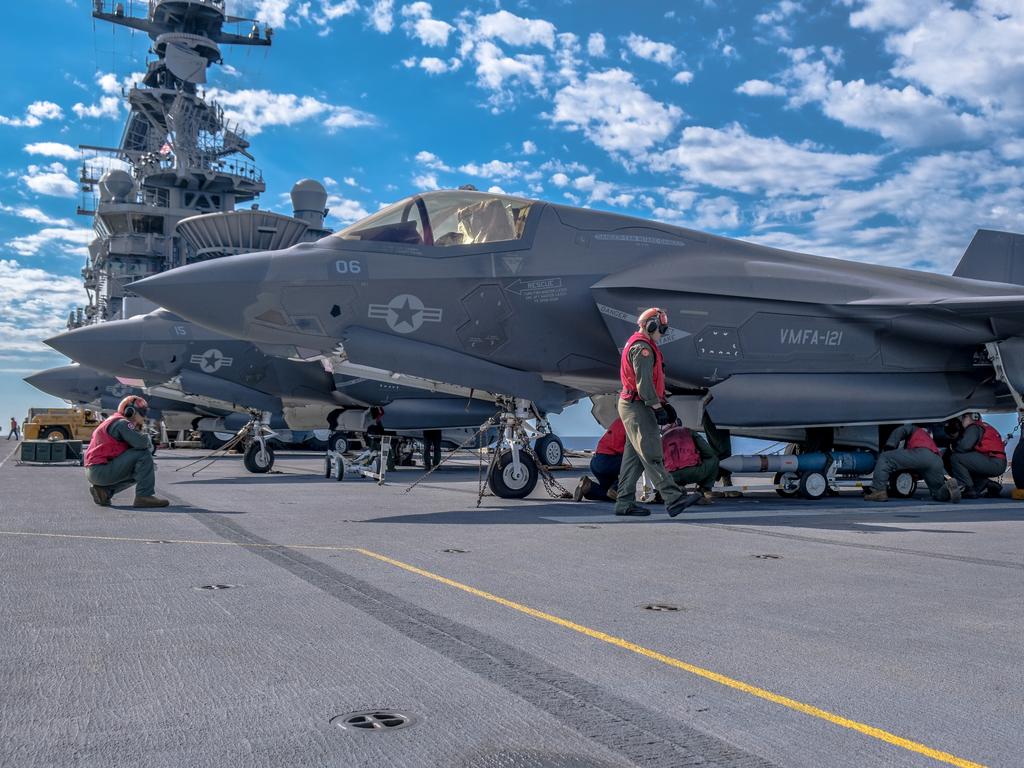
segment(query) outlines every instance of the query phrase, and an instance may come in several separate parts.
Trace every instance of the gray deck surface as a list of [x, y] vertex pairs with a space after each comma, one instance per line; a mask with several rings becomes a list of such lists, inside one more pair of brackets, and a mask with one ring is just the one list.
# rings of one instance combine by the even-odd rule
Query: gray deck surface
[[[225, 458], [195, 478], [174, 469], [198, 457], [195, 451], [160, 452], [157, 489], [178, 504], [164, 511], [132, 511], [130, 491], [106, 509], [91, 504], [81, 468], [17, 466], [13, 457], [0, 467], [0, 760], [2, 766], [455, 766], [563, 768], [630, 766], [943, 766], [919, 750], [929, 748], [989, 766], [1024, 766], [1024, 504], [1003, 499], [946, 506], [919, 499], [869, 506], [854, 496], [815, 502], [782, 500], [770, 492], [726, 501], [684, 519], [615, 520], [608, 505], [549, 501], [540, 489], [525, 503], [488, 498], [476, 509], [476, 467], [444, 468], [410, 495], [402, 491], [421, 471], [400, 470], [383, 489], [366, 480], [326, 481], [316, 455], [279, 454], [279, 474], [249, 476], [238, 457]], [[597, 632], [923, 745], [906, 748], [616, 645]], [[393, 708], [417, 718], [412, 727], [388, 732], [346, 731], [328, 722], [337, 715], [371, 708]], [[548, 620], [428, 577], [433, 573], [548, 615]], [[677, 612], [644, 611], [648, 603], [672, 603]], [[367, 551], [422, 569], [412, 573]], [[235, 585], [219, 592], [195, 589], [209, 583]], [[556, 622], [555, 617], [595, 631], [589, 634]], [[569, 488], [579, 473], [558, 474]]]

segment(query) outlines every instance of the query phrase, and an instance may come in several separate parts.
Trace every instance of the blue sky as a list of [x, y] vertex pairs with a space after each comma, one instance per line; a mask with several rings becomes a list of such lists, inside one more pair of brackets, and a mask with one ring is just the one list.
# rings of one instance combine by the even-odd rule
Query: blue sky
[[[421, 188], [467, 184], [654, 218], [817, 254], [949, 272], [979, 226], [1024, 232], [1024, 11], [1019, 0], [836, 0], [832, 2], [601, 2], [409, 3], [374, 0], [229, 0], [229, 12], [257, 16], [277, 29], [271, 49], [225, 49], [226, 68], [213, 71], [209, 89], [247, 130], [269, 188], [260, 205], [289, 213], [286, 195], [295, 179], [312, 176], [328, 183], [335, 227]], [[4, 88], [0, 95], [0, 405], [17, 414], [46, 399], [18, 381], [26, 372], [64, 362], [37, 342], [61, 327], [69, 307], [85, 299], [78, 276], [90, 236], [88, 219], [77, 217], [77, 144], [116, 145], [125, 115], [118, 85], [144, 69], [147, 38], [92, 21], [87, 0], [39, 0], [5, 7]]]

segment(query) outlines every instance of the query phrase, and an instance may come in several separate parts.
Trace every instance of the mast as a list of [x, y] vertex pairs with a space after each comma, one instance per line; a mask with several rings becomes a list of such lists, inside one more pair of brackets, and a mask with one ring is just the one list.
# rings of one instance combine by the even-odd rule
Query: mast
[[[84, 200], [77, 213], [94, 217], [93, 224], [97, 237], [90, 245], [88, 261], [82, 273], [90, 303], [70, 314], [69, 328], [126, 316], [125, 299], [131, 299], [130, 282], [188, 262], [189, 250], [175, 232], [179, 220], [199, 214], [232, 212], [238, 204], [254, 201], [266, 189], [262, 174], [255, 164], [245, 132], [225, 118], [223, 109], [204, 95], [208, 68], [223, 63], [221, 45], [271, 46], [273, 30], [248, 19], [226, 15], [224, 0], [149, 0], [124, 3], [94, 0], [92, 18], [146, 33], [151, 41], [151, 59], [141, 80], [121, 90], [130, 110], [118, 147], [81, 146], [83, 157], [80, 180]], [[252, 23], [248, 35], [233, 34], [224, 30], [225, 23]]]

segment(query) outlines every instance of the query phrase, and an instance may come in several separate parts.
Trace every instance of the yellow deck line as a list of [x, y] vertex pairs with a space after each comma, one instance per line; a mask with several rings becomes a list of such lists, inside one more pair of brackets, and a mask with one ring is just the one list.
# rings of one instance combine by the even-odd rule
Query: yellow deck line
[[0, 536], [16, 536], [140, 543], [163, 541], [172, 544], [237, 547], [242, 548], [269, 548], [282, 547], [304, 550], [339, 551], [352, 551], [511, 609], [540, 620], [546, 621], [586, 636], [731, 688], [884, 742], [959, 768], [987, 768], [983, 764], [968, 760], [878, 728], [828, 711], [689, 663], [609, 634], [499, 596], [367, 549], [349, 546], [250, 543], [212, 540], [162, 539], [76, 534], [0, 530]]
[[354, 551], [412, 573], [435, 581], [541, 620], [549, 622], [584, 635], [726, 686], [887, 743], [959, 768], [985, 768], [982, 764], [961, 758], [889, 732], [848, 718], [689, 663], [628, 641], [507, 599], [372, 551], [354, 547]]

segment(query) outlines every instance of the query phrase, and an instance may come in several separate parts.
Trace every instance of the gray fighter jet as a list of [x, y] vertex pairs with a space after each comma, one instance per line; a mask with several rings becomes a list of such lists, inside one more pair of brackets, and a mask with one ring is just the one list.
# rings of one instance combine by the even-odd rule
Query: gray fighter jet
[[[146, 315], [84, 327], [48, 339], [46, 343], [63, 354], [126, 380], [138, 380], [150, 395], [163, 394], [206, 408], [252, 411], [269, 414], [268, 424], [272, 429], [313, 430], [330, 427], [332, 443], [344, 431], [364, 432], [370, 422], [370, 406], [383, 409], [381, 427], [401, 434], [475, 426], [495, 413], [494, 403], [409, 388], [391, 383], [328, 373], [321, 363], [294, 361], [267, 355], [251, 343], [234, 340], [159, 309]], [[274, 458], [270, 451], [262, 463], [251, 457], [246, 466], [267, 472]]]
[[[721, 427], [816, 427], [941, 419], [966, 410], [1010, 410], [1024, 403], [1024, 289], [1017, 282], [1024, 273], [1024, 237], [980, 230], [953, 277], [794, 253], [637, 218], [488, 193], [441, 191], [412, 196], [316, 243], [176, 269], [132, 285], [139, 294], [232, 336], [338, 355], [350, 361], [507, 395], [552, 411], [583, 395], [616, 391], [620, 348], [634, 328], [638, 312], [651, 305], [667, 310], [673, 328], [663, 341], [667, 380], [674, 393], [713, 398], [709, 411]], [[512, 481], [530, 483], [529, 473], [512, 472]], [[514, 445], [508, 464], [519, 466]]]

